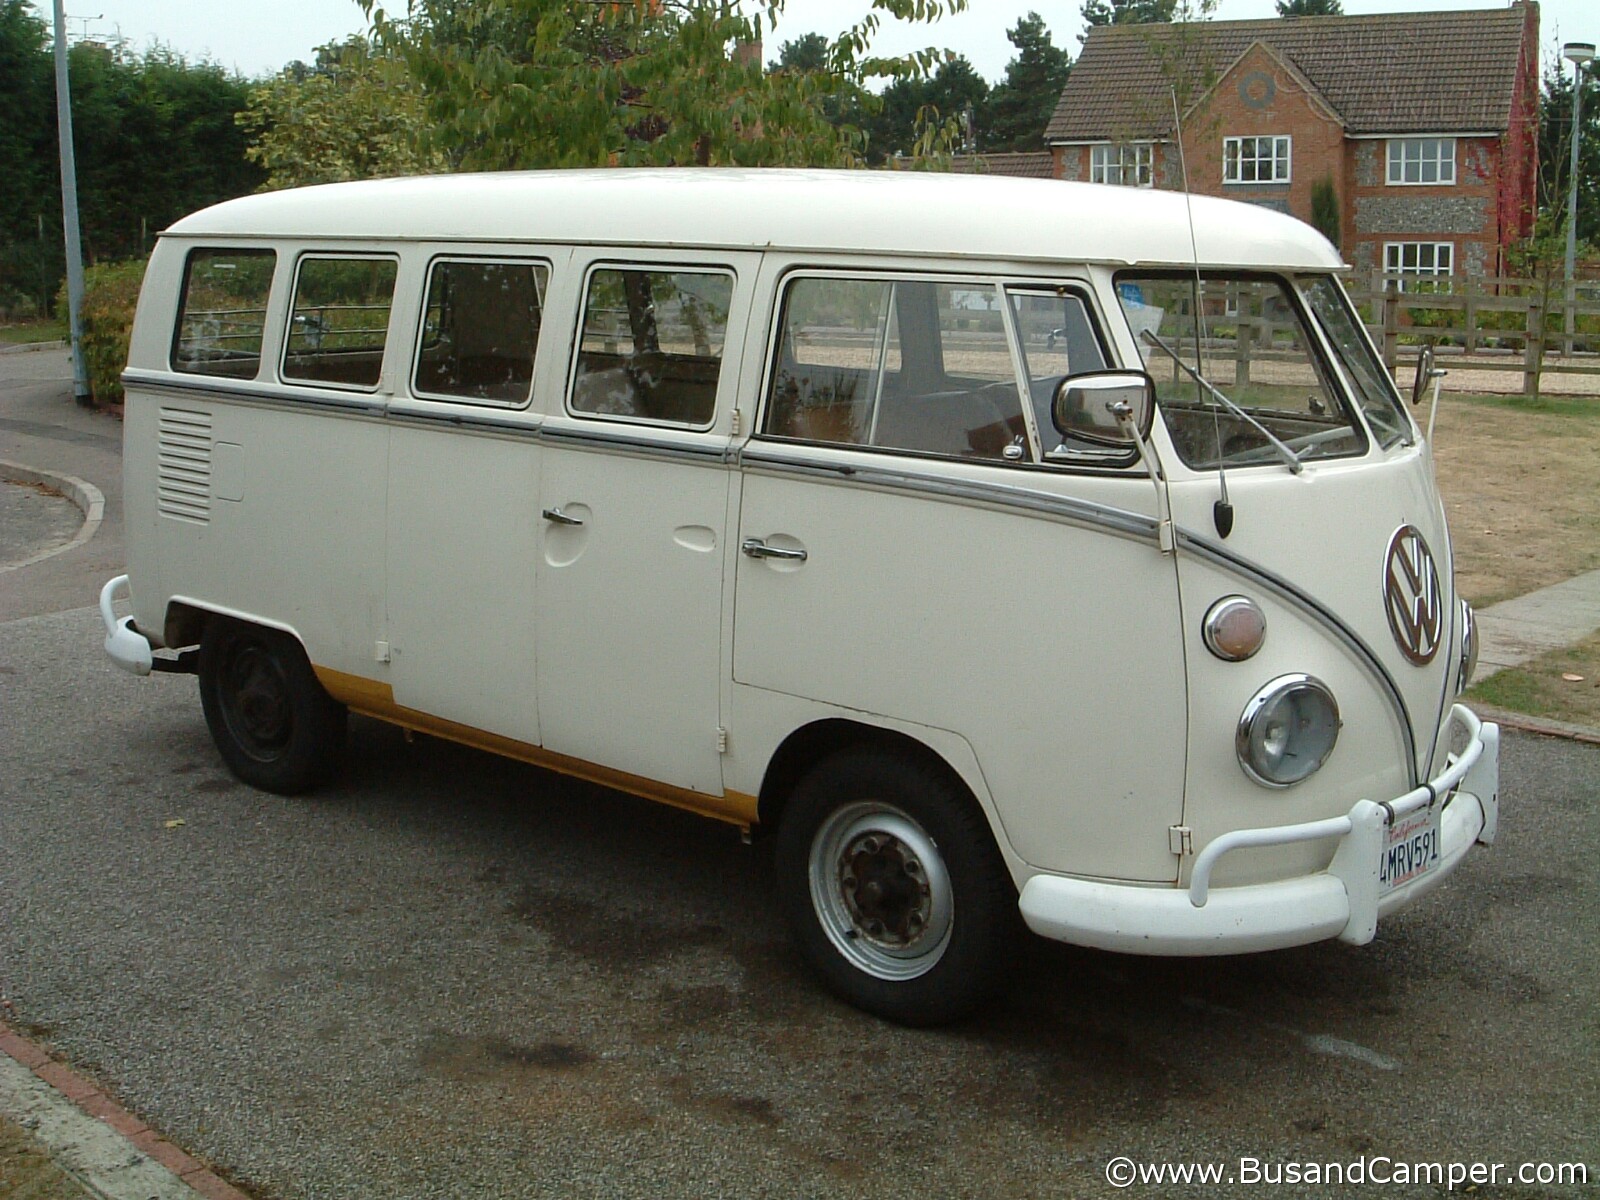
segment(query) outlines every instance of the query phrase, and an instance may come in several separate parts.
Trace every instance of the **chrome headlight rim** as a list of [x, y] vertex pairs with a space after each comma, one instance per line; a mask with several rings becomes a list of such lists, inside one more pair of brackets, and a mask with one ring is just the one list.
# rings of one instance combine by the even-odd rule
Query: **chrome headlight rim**
[[1460, 599], [1462, 629], [1456, 693], [1459, 697], [1470, 685], [1477, 670], [1480, 646], [1475, 612], [1468, 601]]
[[[1305, 673], [1291, 673], [1274, 678], [1257, 691], [1244, 708], [1236, 732], [1235, 745], [1237, 757], [1242, 770], [1256, 784], [1274, 790], [1286, 790], [1312, 777], [1321, 769], [1337, 744], [1342, 721], [1338, 704], [1330, 688], [1317, 677]], [[1310, 693], [1325, 702], [1332, 734], [1325, 749], [1304, 772], [1291, 779], [1274, 778], [1253, 756], [1257, 722], [1278, 703], [1299, 692]]]

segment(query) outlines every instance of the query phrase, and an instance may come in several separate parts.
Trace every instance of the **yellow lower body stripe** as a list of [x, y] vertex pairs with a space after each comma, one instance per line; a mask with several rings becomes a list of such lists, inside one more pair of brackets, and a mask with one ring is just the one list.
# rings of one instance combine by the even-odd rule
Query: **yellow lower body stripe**
[[396, 704], [391, 685], [314, 665], [315, 674], [329, 694], [355, 712], [410, 729], [517, 760], [747, 828], [758, 822], [758, 798], [731, 790], [715, 797], [556, 753], [534, 745], [447, 720]]

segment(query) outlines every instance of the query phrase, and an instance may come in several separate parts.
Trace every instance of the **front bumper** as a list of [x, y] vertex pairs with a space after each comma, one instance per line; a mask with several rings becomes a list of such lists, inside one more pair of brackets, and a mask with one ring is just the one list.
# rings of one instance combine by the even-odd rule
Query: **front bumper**
[[[1475, 843], [1491, 844], [1497, 831], [1499, 729], [1457, 703], [1448, 718], [1468, 733], [1468, 746], [1427, 784], [1388, 802], [1360, 800], [1343, 816], [1298, 825], [1232, 831], [1213, 840], [1197, 855], [1186, 890], [1037, 875], [1023, 887], [1019, 907], [1028, 926], [1041, 936], [1070, 943], [1129, 953], [1177, 956], [1219, 955], [1283, 948], [1333, 938], [1359, 945], [1373, 940], [1379, 918], [1428, 893], [1451, 873]], [[1212, 889], [1209, 882], [1217, 860], [1233, 850], [1333, 838], [1342, 839], [1328, 869], [1311, 875], [1268, 883]], [[1393, 822], [1432, 806], [1444, 806], [1440, 821], [1440, 862], [1425, 875], [1384, 894], [1379, 876], [1387, 829]]]

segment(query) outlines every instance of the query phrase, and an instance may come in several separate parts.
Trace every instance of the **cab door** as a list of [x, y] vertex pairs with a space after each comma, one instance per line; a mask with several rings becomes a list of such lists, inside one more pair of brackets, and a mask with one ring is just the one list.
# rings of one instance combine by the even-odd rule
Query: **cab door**
[[823, 276], [793, 276], [786, 287], [776, 358], [761, 430], [744, 452], [733, 661], [736, 730], [783, 706], [776, 694], [801, 697], [880, 722], [949, 731], [969, 743], [1011, 849], [1025, 862], [1047, 869], [1134, 880], [1171, 881], [1178, 870], [1168, 830], [1182, 819], [1186, 709], [1183, 653], [1174, 562], [1156, 544], [1156, 489], [1140, 464], [1076, 461], [1029, 410], [1045, 409], [1061, 374], [1105, 366], [1103, 354], [1067, 363], [1069, 337], [1030, 295], [989, 280]]
[[728, 457], [743, 321], [735, 318], [754, 269], [754, 256], [728, 256], [711, 263], [665, 256], [646, 261], [594, 261], [584, 273], [578, 330], [562, 408], [545, 420], [539, 506], [538, 683], [541, 730], [547, 750], [669, 786], [711, 796], [723, 794], [720, 753], [723, 592], [730, 471]]

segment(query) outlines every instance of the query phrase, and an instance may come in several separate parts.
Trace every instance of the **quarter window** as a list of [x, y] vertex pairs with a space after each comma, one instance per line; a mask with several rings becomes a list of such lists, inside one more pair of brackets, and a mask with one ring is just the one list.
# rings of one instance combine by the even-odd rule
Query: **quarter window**
[[412, 390], [420, 396], [521, 405], [529, 396], [549, 270], [544, 264], [477, 260], [439, 260], [431, 268]]
[[1455, 138], [1414, 138], [1410, 139], [1393, 139], [1388, 142], [1387, 181], [1390, 185], [1450, 185], [1455, 183]]
[[264, 320], [277, 257], [273, 251], [198, 249], [188, 255], [171, 359], [172, 369], [178, 372], [252, 380], [259, 371]]
[[608, 267], [594, 270], [588, 280], [580, 344], [570, 394], [570, 410], [582, 415], [704, 428], [713, 422], [734, 278], [726, 272]]
[[1447, 284], [1453, 272], [1453, 246], [1449, 243], [1421, 242], [1391, 242], [1384, 245], [1385, 272], [1401, 276], [1400, 283], [1401, 290], [1426, 290]]
[[372, 390], [379, 384], [397, 270], [393, 258], [349, 257], [305, 257], [300, 262], [284, 357], [283, 377], [290, 381]]
[[1033, 457], [998, 289], [993, 283], [809, 277], [793, 280], [786, 289], [765, 432], [775, 436], [965, 458], [1019, 461]]
[[1233, 184], [1288, 183], [1291, 178], [1291, 138], [1287, 136], [1253, 136], [1224, 138], [1224, 182]]
[[1097, 183], [1146, 187], [1152, 186], [1152, 146], [1146, 142], [1120, 145], [1104, 144], [1091, 147], [1091, 181]]

